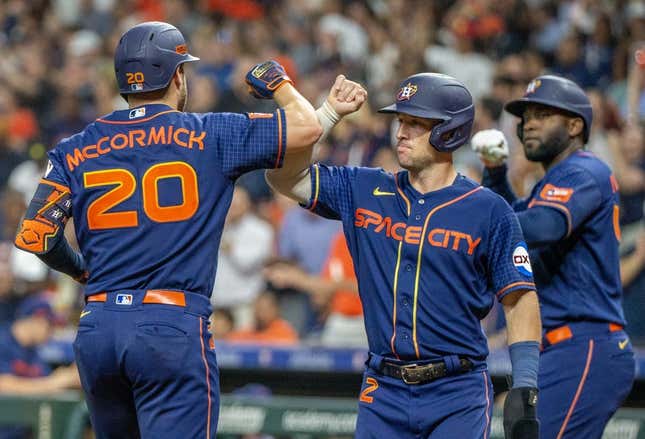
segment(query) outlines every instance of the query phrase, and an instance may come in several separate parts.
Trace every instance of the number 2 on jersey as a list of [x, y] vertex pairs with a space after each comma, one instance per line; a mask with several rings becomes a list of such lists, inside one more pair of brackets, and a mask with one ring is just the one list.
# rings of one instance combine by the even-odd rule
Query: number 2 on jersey
[[[181, 221], [191, 218], [199, 208], [199, 197], [196, 171], [186, 162], [166, 162], [154, 165], [145, 172], [141, 182], [144, 212], [152, 220], [159, 223]], [[90, 203], [87, 212], [88, 229], [93, 230], [133, 227], [139, 226], [137, 210], [131, 210], [116, 212], [107, 212], [111, 209], [128, 199], [134, 194], [137, 184], [135, 176], [126, 169], [117, 168], [97, 171], [87, 172], [83, 175], [85, 188], [105, 186], [116, 186]], [[161, 206], [159, 202], [158, 181], [167, 178], [180, 178], [183, 198], [181, 204], [168, 206]]]

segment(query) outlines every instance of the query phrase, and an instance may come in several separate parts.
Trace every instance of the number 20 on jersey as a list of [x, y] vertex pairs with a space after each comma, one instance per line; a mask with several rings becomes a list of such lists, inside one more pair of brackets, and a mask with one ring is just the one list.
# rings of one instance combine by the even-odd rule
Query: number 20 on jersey
[[[144, 174], [141, 180], [141, 190], [144, 212], [153, 221], [162, 223], [182, 221], [191, 218], [199, 208], [199, 196], [196, 171], [187, 163], [183, 162], [166, 162], [151, 166]], [[115, 212], [107, 212], [128, 199], [134, 194], [137, 184], [136, 178], [129, 170], [118, 168], [83, 173], [84, 188], [89, 188], [107, 186], [115, 186], [89, 204], [87, 211], [87, 222], [90, 230], [100, 230], [118, 228], [136, 227], [139, 223], [138, 212], [134, 210], [130, 210]], [[167, 178], [179, 178], [181, 184], [182, 200], [180, 204], [169, 206], [161, 206], [159, 200], [158, 181]]]

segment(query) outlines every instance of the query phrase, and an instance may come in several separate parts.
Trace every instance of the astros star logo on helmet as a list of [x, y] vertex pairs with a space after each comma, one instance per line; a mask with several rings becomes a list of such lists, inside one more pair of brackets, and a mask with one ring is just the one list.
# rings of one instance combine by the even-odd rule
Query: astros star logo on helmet
[[414, 84], [410, 83], [408, 83], [408, 84], [401, 88], [397, 94], [397, 98], [396, 96], [397, 101], [409, 100], [417, 91], [418, 90], [418, 86]]
[[526, 92], [526, 94], [530, 94], [535, 92], [537, 88], [539, 88], [541, 85], [541, 81], [538, 79], [531, 81], [527, 87]]

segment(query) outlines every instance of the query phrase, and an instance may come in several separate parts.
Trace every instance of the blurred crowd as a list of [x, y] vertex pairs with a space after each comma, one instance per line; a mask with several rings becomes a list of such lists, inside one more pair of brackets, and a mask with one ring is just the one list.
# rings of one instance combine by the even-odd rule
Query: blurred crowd
[[[299, 90], [317, 107], [322, 103], [339, 72], [367, 86], [370, 100], [361, 111], [346, 118], [316, 150], [317, 159], [329, 164], [377, 166], [396, 173], [398, 166], [393, 148], [393, 120], [374, 111], [391, 102], [400, 79], [419, 71], [448, 73], [465, 83], [477, 101], [474, 131], [491, 128], [504, 130], [511, 146], [511, 181], [517, 193], [524, 194], [541, 177], [541, 168], [525, 160], [515, 132], [516, 119], [503, 111], [503, 103], [521, 96], [530, 80], [546, 71], [570, 78], [588, 90], [595, 112], [588, 148], [611, 165], [621, 189], [622, 271], [629, 331], [635, 342], [645, 339], [645, 231], [643, 213], [645, 194], [645, 151], [643, 137], [645, 106], [645, 2], [630, 0], [119, 0], [6, 0], [0, 3], [0, 122], [0, 326], [13, 325], [25, 300], [45, 300], [54, 308], [57, 333], [69, 336], [74, 330], [82, 304], [81, 288], [70, 279], [49, 271], [39, 260], [12, 247], [15, 231], [46, 164], [46, 151], [61, 139], [81, 130], [97, 117], [128, 105], [118, 94], [113, 69], [113, 51], [122, 32], [139, 21], [162, 20], [176, 25], [189, 40], [189, 51], [202, 60], [187, 69], [189, 81], [189, 111], [271, 112], [274, 102], [256, 100], [247, 94], [244, 75], [253, 64], [272, 58], [283, 64]], [[236, 343], [321, 344], [327, 346], [367, 346], [355, 277], [340, 223], [319, 218], [267, 189], [262, 172], [248, 174], [239, 179], [223, 234], [212, 301], [215, 309], [211, 327], [216, 339]], [[475, 154], [466, 146], [455, 155], [459, 171], [479, 181], [482, 168]], [[496, 310], [484, 324], [491, 335], [500, 330]]]

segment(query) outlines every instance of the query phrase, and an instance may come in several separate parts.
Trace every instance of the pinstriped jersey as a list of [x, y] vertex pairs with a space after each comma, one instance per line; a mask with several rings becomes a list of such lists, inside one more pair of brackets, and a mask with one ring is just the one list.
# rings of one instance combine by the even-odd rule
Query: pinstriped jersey
[[325, 217], [341, 220], [355, 269], [362, 301], [370, 351], [383, 356], [404, 360], [435, 360], [442, 356], [454, 354], [482, 360], [488, 355], [487, 344], [480, 323], [492, 307], [495, 296], [499, 300], [515, 290], [534, 290], [534, 286], [528, 254], [518, 221], [510, 206], [499, 196], [460, 174], [450, 186], [425, 194], [418, 193], [410, 184], [407, 171], [392, 175], [378, 169], [326, 166], [317, 164], [311, 166], [312, 197], [306, 207]]
[[186, 113], [176, 111], [166, 105], [154, 104], [114, 112], [93, 122], [83, 131], [60, 142], [49, 154], [50, 163], [43, 182], [71, 192], [72, 209], [78, 242], [90, 274], [85, 293], [90, 294], [121, 289], [176, 289], [210, 296], [216, 268], [218, 247], [224, 222], [232, 197], [234, 182], [241, 174], [252, 169], [281, 167], [286, 144], [286, 126], [283, 109], [272, 114]]
[[618, 186], [608, 166], [589, 152], [578, 151], [551, 168], [534, 188], [528, 198], [514, 203], [514, 210], [520, 211], [539, 206], [556, 210], [564, 216], [567, 226], [567, 234], [561, 241], [531, 250], [531, 254], [539, 265], [535, 275], [540, 300], [542, 321], [545, 329], [551, 329], [573, 321], [596, 321], [626, 325], [622, 308], [622, 290], [620, 278], [618, 245], [620, 237], [618, 195]]

